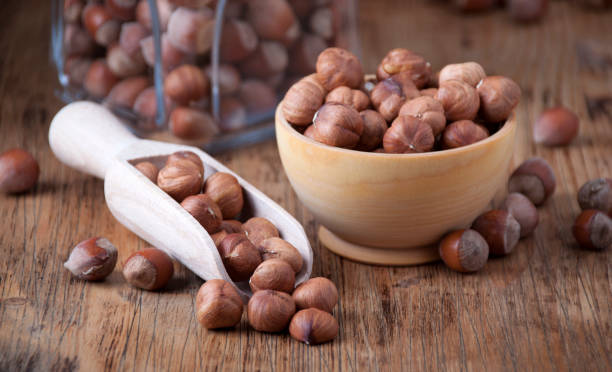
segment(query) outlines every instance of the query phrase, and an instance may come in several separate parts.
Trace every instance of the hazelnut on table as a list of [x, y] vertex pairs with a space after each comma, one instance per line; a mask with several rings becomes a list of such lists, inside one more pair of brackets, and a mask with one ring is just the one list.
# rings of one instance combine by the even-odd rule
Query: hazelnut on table
[[563, 107], [556, 107], [544, 111], [537, 119], [533, 126], [533, 138], [536, 144], [542, 144], [546, 146], [563, 146], [568, 144], [577, 136], [579, 129], [579, 118], [571, 111]]
[[602, 250], [612, 248], [612, 219], [602, 212], [597, 210], [587, 209], [579, 215], [574, 224], [572, 231], [575, 238], [582, 248], [592, 250]]
[[259, 247], [263, 241], [269, 238], [274, 237], [279, 237], [279, 233], [276, 227], [270, 221], [265, 218], [261, 217], [252, 217], [243, 224], [242, 228], [244, 232], [250, 241], [257, 247]]
[[234, 327], [239, 323], [242, 317], [243, 309], [243, 302], [237, 290], [229, 283], [220, 279], [212, 279], [203, 284], [198, 291], [196, 298], [196, 316], [200, 324], [208, 329], [214, 329]]
[[322, 277], [316, 277], [308, 280], [297, 287], [293, 292], [292, 296], [296, 305], [299, 309], [316, 308], [331, 313], [338, 302], [338, 292], [334, 283], [329, 279]]
[[579, 189], [577, 198], [580, 206], [583, 210], [590, 209], [600, 210], [612, 217], [612, 178], [597, 178], [599, 179], [594, 179], [587, 182]]
[[233, 218], [238, 215], [244, 206], [243, 191], [236, 177], [228, 173], [218, 172], [207, 178], [204, 185], [204, 192], [212, 198], [218, 205], [222, 213], [223, 219]]
[[440, 256], [445, 264], [450, 268], [456, 271], [466, 273], [478, 271], [483, 268], [487, 261], [489, 254], [489, 247], [485, 239], [475, 230], [468, 229], [466, 230], [457, 230], [445, 236], [439, 244], [439, 250]]
[[303, 266], [303, 259], [300, 253], [293, 245], [278, 237], [272, 237], [262, 241], [260, 245], [256, 247], [261, 252], [263, 260], [265, 261], [273, 259], [280, 259], [288, 263], [292, 268], [295, 273], [300, 272]]
[[102, 280], [109, 275], [113, 271], [117, 261], [118, 255], [116, 247], [109, 241], [105, 238], [94, 237], [83, 241], [77, 244], [73, 249], [68, 259], [63, 266], [70, 271], [74, 276], [80, 279], [92, 281]]
[[295, 313], [296, 309], [295, 303], [289, 294], [282, 292], [270, 290], [262, 290], [254, 293], [247, 305], [247, 314], [249, 323], [255, 330], [263, 332], [280, 332], [287, 328], [291, 319]]
[[164, 287], [171, 278], [174, 272], [174, 268], [171, 258], [164, 252], [156, 248], [150, 247], [133, 253], [125, 262], [123, 268], [123, 275], [127, 282], [135, 287], [147, 290], [155, 290]]
[[263, 261], [254, 271], [249, 280], [249, 286], [254, 293], [261, 290], [268, 289], [289, 293], [289, 294], [293, 291], [295, 282], [295, 272], [289, 263], [280, 259], [274, 258]]
[[34, 187], [38, 179], [40, 173], [40, 169], [37, 161], [30, 153], [24, 150], [15, 148], [4, 152], [0, 156], [0, 192], [11, 193], [17, 193], [24, 192]]
[[235, 233], [227, 235], [221, 242], [218, 249], [224, 265], [231, 279], [236, 282], [240, 282], [249, 279], [252, 274], [262, 261], [260, 253], [244, 234]]
[[508, 183], [508, 190], [510, 193], [515, 192], [521, 193], [529, 198], [533, 204], [537, 206], [543, 204], [554, 192], [556, 185], [556, 179], [553, 170], [543, 158], [537, 157], [533, 157], [522, 163], [512, 174]]
[[502, 203], [500, 209], [507, 210], [519, 223], [521, 227], [521, 238], [531, 234], [537, 226], [539, 222], [539, 214], [536, 208], [528, 198], [522, 194], [518, 193], [510, 193]]

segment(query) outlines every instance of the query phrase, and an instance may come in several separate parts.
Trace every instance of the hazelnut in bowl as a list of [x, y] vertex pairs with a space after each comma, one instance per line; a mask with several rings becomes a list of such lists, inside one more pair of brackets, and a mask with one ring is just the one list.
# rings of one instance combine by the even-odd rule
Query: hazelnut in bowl
[[[358, 137], [367, 131], [355, 124], [354, 114], [345, 108], [331, 112], [320, 112], [329, 104], [318, 103], [321, 108], [315, 108], [317, 99], [310, 98], [303, 102], [314, 115], [314, 125], [299, 125], [287, 119], [285, 113], [291, 112], [290, 91], [277, 108], [275, 120], [277, 142], [282, 164], [290, 182], [298, 197], [320, 223], [319, 238], [324, 245], [335, 253], [360, 262], [388, 265], [404, 265], [424, 263], [440, 259], [436, 245], [444, 235], [453, 230], [469, 227], [476, 217], [485, 211], [494, 199], [503, 195], [509, 175], [517, 126], [513, 103], [505, 122], [498, 123], [494, 133], [473, 143], [454, 148], [444, 146], [444, 132], [438, 135], [433, 149], [429, 143], [434, 141], [430, 128], [415, 145], [429, 146], [429, 150], [419, 152], [385, 153], [381, 148], [373, 152], [360, 151]], [[320, 137], [329, 124], [316, 125], [322, 116], [333, 117], [335, 112], [342, 122], [336, 132], [339, 145], [323, 143]], [[389, 134], [394, 126], [411, 125], [418, 129], [422, 122], [414, 124], [414, 117], [399, 115], [391, 122], [384, 139], [384, 150], [389, 149], [386, 142], [405, 137], [406, 131], [395, 137]], [[457, 136], [448, 136], [450, 144], [462, 140], [461, 134], [462, 123], [453, 123]], [[302, 87], [312, 95], [313, 88], [304, 83]], [[378, 140], [380, 148], [383, 141]]]

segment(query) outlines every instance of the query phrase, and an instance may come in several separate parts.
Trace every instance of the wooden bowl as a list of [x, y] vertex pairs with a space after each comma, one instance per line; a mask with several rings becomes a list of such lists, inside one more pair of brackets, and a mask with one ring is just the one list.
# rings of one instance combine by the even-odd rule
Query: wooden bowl
[[322, 243], [335, 253], [360, 262], [388, 265], [403, 265], [416, 264], [438, 260], [437, 243], [450, 230], [468, 227], [477, 216], [486, 210], [493, 199], [505, 192], [513, 150], [517, 125], [514, 113], [499, 131], [483, 141], [461, 148], [418, 154], [387, 154], [355, 151], [324, 145], [300, 134], [284, 118], [280, 103], [276, 112], [276, 136], [283, 167], [298, 197], [320, 223], [319, 237]]

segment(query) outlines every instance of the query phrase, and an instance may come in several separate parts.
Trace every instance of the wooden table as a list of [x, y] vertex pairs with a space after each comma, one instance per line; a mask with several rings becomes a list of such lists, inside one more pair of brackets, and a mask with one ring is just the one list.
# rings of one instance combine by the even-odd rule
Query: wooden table
[[[503, 11], [461, 17], [440, 3], [428, 1], [361, 1], [360, 20], [365, 65], [371, 72], [388, 49], [402, 45], [428, 56], [436, 69], [450, 62], [477, 60], [491, 73], [512, 76], [523, 88], [523, 100], [517, 111], [521, 127], [516, 150], [517, 161], [536, 153], [550, 161], [556, 172], [558, 184], [555, 196], [540, 209], [541, 224], [533, 236], [521, 241], [515, 252], [505, 259], [491, 259], [484, 270], [471, 276], [449, 271], [442, 263], [400, 268], [367, 266], [339, 258], [317, 243], [316, 223], [297, 199], [284, 174], [274, 141], [219, 156], [220, 160], [265, 192], [303, 222], [315, 252], [314, 275], [330, 277], [339, 287], [341, 298], [335, 313], [341, 330], [334, 342], [313, 348], [285, 336], [257, 333], [250, 329], [245, 320], [232, 332], [210, 332], [199, 327], [194, 315], [195, 293], [203, 281], [180, 266], [169, 288], [161, 292], [145, 292], [126, 286], [118, 269], [103, 283], [88, 283], [72, 279], [62, 265], [76, 241], [96, 235], [107, 237], [120, 248], [120, 261], [146, 244], [114, 220], [104, 203], [103, 183], [61, 165], [51, 154], [47, 141], [48, 122], [63, 104], [53, 94], [57, 86], [53, 68], [47, 65], [49, 25], [48, 1], [0, 1], [0, 109], [0, 150], [18, 146], [32, 151], [43, 169], [35, 191], [19, 196], [0, 196], [0, 370], [236, 370], [387, 370], [392, 369], [473, 370], [612, 370], [612, 252], [597, 253], [578, 250], [569, 228], [579, 211], [575, 196], [577, 188], [589, 178], [612, 175], [612, 12], [585, 12], [562, 2], [552, 2], [550, 12], [543, 23], [522, 27], [513, 24]], [[531, 144], [529, 127], [542, 108], [562, 103], [576, 112], [582, 121], [581, 134], [569, 147], [549, 149]]]

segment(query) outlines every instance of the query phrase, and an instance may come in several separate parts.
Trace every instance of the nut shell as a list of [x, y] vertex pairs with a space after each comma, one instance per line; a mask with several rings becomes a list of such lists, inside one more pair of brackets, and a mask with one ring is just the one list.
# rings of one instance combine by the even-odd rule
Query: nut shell
[[383, 146], [386, 153], [417, 153], [426, 152], [432, 150], [434, 145], [435, 140], [432, 129], [428, 124], [417, 118], [409, 115], [403, 115], [394, 120], [391, 126], [386, 132], [383, 138]]
[[97, 60], [92, 62], [85, 77], [84, 86], [85, 90], [91, 95], [96, 98], [102, 98], [107, 96], [118, 80], [117, 78], [109, 68], [107, 63], [103, 60]]
[[157, 183], [159, 187], [177, 201], [182, 202], [187, 196], [198, 194], [202, 188], [203, 178], [201, 171], [190, 160], [184, 160], [182, 161], [176, 161], [167, 163], [159, 172], [157, 180]]
[[500, 209], [507, 210], [519, 223], [521, 227], [521, 238], [526, 237], [534, 231], [539, 222], [539, 215], [536, 208], [528, 198], [522, 194], [516, 193], [510, 193], [502, 203]]
[[261, 253], [264, 261], [275, 259], [279, 259], [288, 263], [296, 274], [300, 272], [303, 266], [303, 258], [299, 251], [291, 244], [278, 237], [272, 237], [267, 239], [266, 239], [257, 247]]
[[487, 261], [489, 253], [489, 248], [487, 243], [483, 237], [477, 232], [471, 229], [454, 231], [443, 238], [439, 245], [439, 252], [442, 259], [447, 266], [452, 269], [459, 272], [474, 272], [483, 268]]
[[370, 101], [367, 95], [362, 91], [357, 89], [353, 89], [343, 86], [341, 86], [336, 88], [329, 92], [325, 100], [326, 103], [339, 103], [351, 106], [360, 112], [368, 108]]
[[264, 260], [255, 270], [249, 280], [249, 285], [252, 291], [255, 292], [267, 289], [289, 293], [290, 294], [293, 290], [295, 282], [295, 273], [292, 267], [284, 260], [273, 258], [275, 259]]
[[192, 164], [200, 173], [204, 174], [204, 167], [203, 163], [201, 159], [198, 155], [193, 152], [189, 151], [179, 151], [170, 155], [166, 161], [166, 165], [177, 163], [188, 166], [188, 164], [183, 163], [183, 160], [186, 160], [192, 163]]
[[220, 56], [222, 61], [227, 62], [238, 62], [243, 60], [257, 49], [258, 42], [258, 38], [255, 31], [249, 23], [236, 19], [231, 19], [224, 22], [223, 31], [220, 47]]
[[556, 179], [553, 170], [543, 158], [537, 157], [533, 157], [522, 163], [512, 174], [508, 183], [508, 191], [521, 193], [529, 198], [533, 204], [537, 206], [543, 204], [554, 192], [556, 185]]
[[435, 138], [443, 131], [446, 125], [446, 119], [444, 115], [444, 109], [442, 103], [433, 98], [428, 96], [422, 96], [411, 99], [402, 105], [399, 111], [399, 115], [410, 115], [420, 119], [431, 127]]
[[448, 149], [456, 148], [466, 146], [477, 142], [487, 138], [489, 134], [488, 130], [483, 126], [477, 124], [469, 120], [461, 120], [452, 123], [447, 126], [442, 135], [442, 142], [443, 148]]
[[317, 278], [312, 278], [301, 284], [295, 289], [292, 295], [296, 305], [299, 309], [316, 308], [331, 313], [338, 302], [338, 292], [334, 283], [328, 279], [323, 277], [315, 277]]
[[295, 304], [291, 296], [286, 293], [272, 290], [262, 290], [256, 292], [251, 298], [248, 303], [247, 312], [249, 323], [255, 330], [263, 332], [278, 332], [282, 331], [286, 328], [295, 312]]
[[391, 122], [396, 118], [401, 107], [406, 101], [420, 96], [420, 93], [410, 79], [408, 72], [401, 72], [377, 83], [371, 91], [370, 96], [372, 104], [383, 117], [386, 121]]
[[222, 220], [222, 214], [221, 210], [215, 201], [207, 194], [199, 194], [186, 197], [181, 203], [181, 206], [196, 219], [205, 230], [210, 234], [217, 232]]
[[151, 182], [156, 183], [159, 170], [153, 163], [146, 161], [141, 161], [135, 165], [135, 168], [139, 170], [144, 176], [148, 178]]
[[574, 113], [563, 107], [556, 107], [544, 111], [535, 122], [533, 128], [533, 138], [535, 143], [547, 146], [563, 146], [568, 144], [577, 136], [579, 129], [579, 119]]
[[204, 186], [204, 192], [212, 198], [218, 205], [222, 213], [224, 219], [228, 219], [233, 218], [239, 214], [244, 207], [243, 191], [237, 179], [232, 174], [221, 172], [217, 172], [207, 179]]
[[450, 80], [440, 84], [435, 98], [442, 103], [445, 110], [445, 115], [447, 119], [451, 121], [466, 120], [473, 120], [476, 116], [479, 110], [480, 104], [480, 98], [476, 89], [463, 81], [455, 80]]
[[295, 339], [310, 345], [321, 344], [332, 340], [337, 336], [339, 328], [337, 320], [330, 314], [314, 308], [298, 311], [292, 318], [289, 328], [290, 335]]
[[215, 21], [213, 12], [209, 8], [191, 9], [183, 7], [178, 7], [172, 14], [169, 19], [167, 29], [167, 35], [170, 42], [176, 47], [186, 53], [191, 54], [202, 54], [207, 52], [212, 48]]
[[186, 140], [195, 140], [209, 138], [220, 132], [211, 115], [206, 112], [188, 107], [177, 107], [171, 111], [168, 123], [169, 128], [172, 134], [177, 137]]
[[479, 64], [475, 62], [464, 62], [466, 63], [451, 64], [447, 65], [441, 70], [440, 70], [438, 82], [440, 84], [450, 80], [459, 80], [464, 82], [473, 87], [476, 87], [480, 81], [486, 78], [486, 74], [484, 68]]
[[575, 238], [582, 248], [592, 250], [602, 250], [612, 248], [612, 219], [600, 211], [594, 210], [585, 210], [579, 215], [574, 224], [572, 231]]
[[481, 81], [477, 86], [477, 90], [480, 98], [480, 114], [487, 122], [492, 123], [502, 122], [509, 118], [512, 112], [519, 102], [521, 95], [520, 87], [511, 79], [501, 76], [490, 76]]
[[363, 131], [363, 122], [359, 114], [353, 107], [342, 104], [332, 103], [325, 103], [316, 113], [312, 122], [316, 132], [315, 136], [319, 141], [328, 145], [346, 148], [353, 148], [358, 144]]
[[113, 86], [105, 100], [105, 102], [113, 107], [122, 107], [131, 109], [140, 93], [149, 86], [149, 78], [142, 76], [138, 76], [124, 79]]
[[431, 73], [432, 73], [431, 66], [422, 56], [403, 48], [397, 48], [388, 52], [381, 62], [377, 70], [377, 79], [382, 80], [401, 72], [408, 72], [411, 79], [418, 88], [424, 88], [429, 81]]
[[353, 89], [357, 89], [362, 85], [364, 75], [362, 65], [356, 56], [350, 52], [344, 49], [334, 47], [326, 49], [319, 54], [316, 65], [317, 78], [324, 88], [330, 91], [339, 86], [346, 86]]
[[248, 2], [247, 19], [254, 29], [258, 36], [264, 39], [289, 42], [295, 40], [299, 35], [299, 25], [292, 8], [286, 0], [254, 0]]
[[242, 226], [242, 228], [246, 234], [247, 238], [256, 246], [254, 247], [259, 247], [263, 241], [269, 238], [274, 237], [279, 237], [279, 233], [276, 227], [268, 220], [262, 217], [253, 217], [246, 221]]
[[588, 209], [593, 209], [602, 211], [612, 217], [612, 178], [599, 178], [587, 182], [579, 189], [577, 198], [580, 206], [583, 210]]
[[363, 131], [356, 149], [364, 151], [372, 151], [381, 146], [384, 135], [388, 128], [387, 122], [384, 119], [377, 111], [371, 110], [365, 110], [360, 112], [360, 115], [363, 122]]
[[310, 74], [296, 83], [288, 90], [283, 101], [282, 107], [283, 115], [287, 121], [294, 125], [303, 126], [311, 125], [315, 114], [323, 104], [323, 101], [327, 92], [325, 88]]
[[116, 264], [118, 255], [116, 247], [105, 238], [94, 237], [83, 241], [77, 244], [73, 249], [68, 259], [63, 266], [70, 271], [74, 276], [80, 279], [92, 281], [102, 280], [108, 276], [113, 271]]
[[201, 69], [193, 65], [182, 65], [169, 73], [165, 79], [164, 84], [164, 91], [172, 100], [180, 104], [187, 104], [190, 102], [199, 100], [207, 96], [210, 86], [210, 84], [207, 77]]
[[220, 279], [212, 279], [203, 284], [200, 288], [196, 297], [196, 316], [200, 324], [208, 329], [212, 329], [227, 328], [236, 326], [241, 320], [244, 306], [241, 297], [235, 288], [229, 283]]
[[34, 187], [38, 179], [40, 172], [39, 166], [35, 158], [27, 151], [20, 149], [11, 149], [0, 154], [0, 192], [11, 193], [17, 193], [24, 192]]
[[135, 287], [147, 290], [155, 290], [164, 287], [171, 278], [174, 272], [174, 268], [171, 258], [164, 252], [156, 248], [145, 248], [130, 255], [123, 266], [123, 275], [127, 282]]
[[520, 224], [516, 220], [509, 212], [501, 210], [493, 210], [483, 214], [476, 219], [471, 228], [481, 234], [486, 241], [489, 247], [490, 253], [499, 256], [506, 255], [512, 252], [519, 240], [520, 236]]
[[218, 248], [220, 254], [224, 265], [231, 279], [236, 282], [246, 281], [249, 278], [262, 261], [260, 253], [257, 249], [248, 239], [244, 234], [228, 234], [221, 242]]

